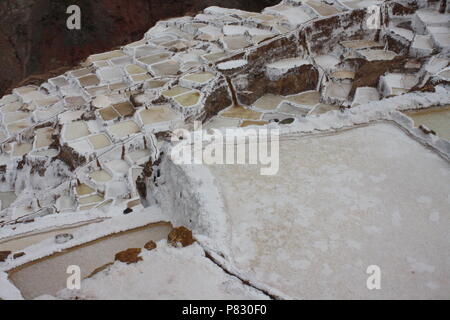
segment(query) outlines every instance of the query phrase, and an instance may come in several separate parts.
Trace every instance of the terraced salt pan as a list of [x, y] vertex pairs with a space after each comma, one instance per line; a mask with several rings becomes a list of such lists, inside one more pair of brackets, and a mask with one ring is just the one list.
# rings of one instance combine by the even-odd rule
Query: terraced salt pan
[[336, 71], [330, 74], [330, 78], [331, 77], [338, 80], [350, 79], [350, 80], [354, 79], [355, 75], [355, 72], [347, 70], [338, 70], [340, 71]]
[[171, 109], [170, 105], [166, 105], [162, 106], [154, 106], [148, 109], [144, 109], [139, 112], [139, 116], [144, 126], [158, 123], [162, 123], [174, 120], [179, 117], [177, 113]]
[[333, 111], [339, 110], [339, 106], [327, 104], [318, 104], [311, 112], [310, 114], [313, 115], [318, 115], [323, 114], [328, 112]]
[[217, 64], [217, 68], [220, 70], [230, 70], [240, 68], [248, 64], [248, 61], [243, 59], [238, 59], [240, 60], [232, 60], [224, 62]]
[[5, 192], [0, 192], [0, 211], [10, 207], [10, 206], [17, 198], [16, 194], [12, 191], [9, 191]]
[[96, 61], [109, 60], [115, 58], [123, 57], [127, 55], [123, 52], [119, 50], [114, 50], [116, 51], [112, 51], [99, 54], [92, 55], [88, 57], [87, 62], [88, 63], [92, 63]]
[[173, 60], [168, 61], [152, 65], [151, 68], [156, 74], [161, 76], [174, 75], [178, 74], [178, 73], [180, 69], [180, 65], [177, 61]]
[[82, 68], [74, 70], [68, 72], [69, 76], [69, 78], [71, 77], [78, 78], [91, 74], [95, 69], [91, 67], [87, 68]]
[[70, 108], [75, 108], [83, 106], [86, 104], [86, 100], [81, 96], [68, 96], [64, 98], [64, 101], [67, 107]]
[[[131, 186], [132, 184], [135, 189], [135, 184], [138, 177], [139, 176], [141, 175], [144, 169], [141, 167], [131, 168], [130, 180]], [[148, 161], [148, 156], [147, 159]]]
[[109, 107], [107, 107], [100, 110], [99, 111], [101, 117], [104, 121], [108, 121], [116, 119], [120, 117], [119, 113], [111, 106]]
[[79, 196], [84, 196], [89, 195], [95, 192], [95, 190], [87, 185], [85, 184], [80, 184], [75, 187], [76, 193]]
[[320, 92], [316, 91], [309, 91], [301, 93], [294, 95], [293, 95], [286, 97], [287, 100], [293, 103], [300, 105], [312, 107], [320, 102]]
[[200, 40], [207, 41], [214, 41], [219, 40], [222, 35], [222, 30], [216, 27], [208, 25], [209, 26], [202, 27], [198, 29], [198, 34], [197, 38]]
[[353, 84], [349, 83], [330, 82], [326, 85], [325, 89], [325, 93], [324, 95], [328, 98], [332, 100], [338, 100], [343, 101], [347, 100]]
[[225, 25], [223, 28], [224, 35], [229, 36], [239, 36], [237, 35], [243, 36], [248, 34], [251, 38], [254, 43], [258, 43], [266, 39], [274, 36], [274, 33], [270, 32], [271, 31], [256, 28], [252, 28], [239, 25]]
[[[381, 123], [345, 131], [337, 134], [282, 138], [280, 144], [280, 169], [275, 176], [261, 176], [258, 166], [244, 165], [222, 166], [209, 166], [224, 200], [231, 238], [230, 247], [235, 266], [247, 277], [278, 290], [293, 298], [392, 299], [412, 299], [447, 298], [450, 293], [450, 260], [441, 256], [450, 249], [450, 217], [448, 213], [450, 188], [450, 164], [408, 136], [394, 125]], [[368, 290], [366, 268], [371, 265], [380, 266], [382, 274], [382, 290]]]
[[282, 96], [267, 94], [258, 99], [253, 105], [255, 107], [259, 109], [266, 110], [275, 110], [284, 99]]
[[12, 112], [6, 113], [3, 120], [5, 124], [7, 124], [21, 120], [26, 119], [30, 117], [30, 114], [25, 112], [18, 111], [16, 112]]
[[278, 109], [279, 112], [284, 113], [298, 117], [305, 116], [310, 110], [310, 108], [307, 108], [295, 106], [290, 103], [286, 103], [286, 102], [282, 104], [281, 105]]
[[107, 129], [115, 138], [119, 138], [120, 139], [130, 135], [138, 133], [140, 130], [138, 126], [134, 121], [128, 120], [129, 121], [124, 121], [107, 127]]
[[430, 55], [433, 51], [433, 44], [430, 36], [426, 35], [415, 35], [414, 40], [410, 48], [411, 55], [416, 56], [423, 56]]
[[128, 158], [130, 162], [134, 164], [141, 165], [146, 162], [150, 159], [151, 153], [149, 149], [143, 149], [141, 150], [136, 150], [128, 153], [127, 156], [127, 160]]
[[187, 92], [191, 91], [191, 89], [179, 86], [174, 86], [174, 87], [168, 90], [162, 92], [163, 95], [167, 97], [174, 97]]
[[77, 153], [82, 154], [89, 154], [93, 152], [92, 146], [90, 142], [85, 138], [82, 139], [73, 141], [69, 141], [68, 144], [70, 147], [74, 149]]
[[308, 64], [310, 63], [306, 60], [302, 58], [286, 58], [288, 59], [284, 59], [268, 64], [267, 67], [268, 69], [272, 69], [287, 70], [304, 65], [304, 64]]
[[354, 50], [361, 49], [365, 49], [377, 47], [382, 47], [383, 45], [379, 43], [372, 40], [346, 40], [339, 43], [344, 47], [350, 49], [356, 49]]
[[101, 64], [105, 64], [100, 66], [101, 67], [106, 67], [111, 65], [116, 66], [121, 66], [129, 64], [133, 62], [133, 58], [129, 56], [123, 56], [125, 57], [116, 58], [111, 60], [110, 62], [106, 61], [101, 62]]
[[25, 119], [23, 120], [17, 121], [13, 123], [6, 125], [6, 128], [10, 135], [17, 133], [31, 126], [31, 122], [29, 119]]
[[129, 166], [127, 162], [123, 160], [111, 160], [105, 164], [105, 168], [111, 175], [119, 177], [125, 177], [128, 172]]
[[[93, 66], [97, 68], [100, 68], [112, 66], [111, 65], [109, 61], [97, 61], [93, 63]], [[126, 58], [128, 58], [127, 56]]]
[[233, 106], [229, 108], [224, 110], [220, 115], [221, 117], [230, 118], [244, 119], [255, 120], [259, 120], [261, 117], [262, 113], [247, 109], [241, 106]]
[[[13, 239], [8, 241], [0, 242], [0, 251], [4, 251], [19, 252], [24, 249], [30, 246], [40, 242], [47, 239], [54, 239], [55, 235], [66, 233], [71, 233], [79, 230], [81, 226], [63, 228], [53, 231], [48, 231], [21, 237]], [[91, 223], [83, 223], [83, 225], [89, 224]]]
[[9, 275], [10, 280], [20, 289], [23, 296], [27, 299], [31, 299], [46, 294], [55, 295], [60, 290], [66, 288], [67, 274], [67, 268], [71, 265], [76, 265], [80, 266], [81, 274], [82, 278], [86, 278], [97, 268], [114, 261], [114, 257], [116, 253], [130, 248], [141, 248], [150, 240], [157, 241], [166, 238], [171, 229], [171, 225], [164, 223], [159, 223], [129, 231], [120, 233], [97, 240], [31, 263], [12, 271]]
[[234, 36], [225, 36], [224, 35], [223, 40], [225, 47], [229, 50], [239, 50], [247, 47], [251, 45], [251, 43], [247, 40], [246, 36], [236, 35]]
[[7, 138], [7, 133], [6, 135], [5, 131], [0, 128], [0, 141], [2, 141]]
[[91, 104], [96, 108], [100, 109], [105, 108], [111, 105], [112, 102], [111, 102], [110, 98], [106, 95], [98, 95], [92, 100]]
[[68, 141], [74, 140], [80, 138], [87, 136], [91, 133], [90, 132], [87, 125], [84, 121], [77, 121], [66, 124], [63, 128], [64, 130], [64, 139]]
[[295, 121], [295, 119], [289, 114], [278, 112], [269, 112], [271, 113], [266, 113], [262, 116], [262, 120], [270, 122], [272, 122], [284, 125], [285, 124], [289, 124]]
[[150, 80], [145, 82], [146, 88], [153, 89], [155, 89], [163, 87], [167, 82], [168, 81], [156, 80]]
[[165, 50], [157, 49], [153, 46], [145, 45], [147, 46], [141, 46], [135, 49], [134, 55], [136, 59], [149, 56], [152, 55], [165, 52], [163, 51]]
[[106, 134], [99, 134], [97, 135], [96, 135], [88, 137], [88, 139], [92, 146], [94, 150], [97, 150], [105, 148], [111, 145], [112, 143]]
[[261, 121], [249, 120], [245, 120], [241, 123], [240, 127], [260, 126], [262, 126], [268, 124], [268, 121]]
[[103, 82], [104, 82], [113, 81], [111, 82], [117, 81], [123, 78], [124, 74], [122, 68], [118, 67], [108, 67], [106, 68], [100, 68], [97, 72], [98, 75]]
[[190, 107], [195, 105], [200, 101], [201, 95], [199, 92], [195, 91], [194, 92], [190, 92], [183, 94], [179, 95], [174, 98], [177, 103], [184, 107]]
[[23, 103], [21, 102], [11, 102], [13, 103], [8, 103], [2, 106], [0, 109], [2, 113], [13, 112], [15, 112], [19, 110], [23, 105]]
[[303, 24], [312, 19], [312, 17], [301, 7], [296, 7], [288, 5], [282, 4], [278, 4], [278, 5], [264, 9], [263, 13], [273, 14], [275, 15], [279, 15], [286, 19], [290, 24], [297, 25]]
[[380, 50], [374, 50], [370, 49], [368, 50], [359, 50], [358, 53], [367, 60], [370, 61], [392, 60], [396, 57], [396, 53], [392, 51]]
[[1, 98], [0, 99], [0, 106], [2, 106], [8, 104], [13, 103], [18, 101], [18, 99], [15, 95], [9, 94], [11, 95], [6, 95]]
[[450, 68], [447, 68], [447, 69], [443, 71], [438, 73], [438, 76], [449, 81], [450, 81]]
[[138, 74], [140, 75], [135, 75], [131, 76], [131, 80], [136, 83], [141, 82], [145, 82], [143, 81], [150, 80], [152, 77], [148, 74]]
[[184, 50], [187, 48], [189, 48], [190, 44], [189, 42], [181, 40], [174, 40], [172, 41], [166, 42], [161, 45], [169, 50], [180, 51]]
[[59, 151], [55, 149], [43, 149], [45, 150], [40, 150], [31, 152], [30, 155], [36, 157], [42, 157], [49, 158], [57, 156], [59, 153]]
[[207, 72], [202, 72], [204, 73], [199, 73], [188, 75], [183, 78], [184, 80], [191, 81], [201, 84], [203, 84], [215, 77], [215, 75], [211, 73]]
[[376, 88], [368, 87], [358, 87], [356, 90], [354, 99], [352, 105], [352, 107], [356, 107], [358, 105], [364, 104], [371, 101], [376, 101], [380, 99], [379, 93], [378, 92]]
[[326, 70], [330, 70], [334, 69], [334, 67], [340, 63], [340, 60], [334, 56], [330, 55], [321, 55], [314, 58], [314, 59], [317, 65], [318, 65], [324, 69]]
[[436, 107], [415, 111], [406, 112], [407, 115], [414, 120], [415, 125], [418, 126], [423, 125], [432, 130], [435, 131], [438, 136], [444, 139], [450, 140], [450, 106], [445, 106], [443, 107]]
[[113, 107], [120, 115], [120, 116], [124, 117], [133, 115], [135, 111], [134, 108], [134, 107], [129, 101], [125, 101], [125, 102], [118, 103], [113, 105]]
[[39, 110], [36, 110], [34, 113], [35, 120], [38, 122], [45, 121], [61, 113], [65, 110], [63, 105], [61, 104], [55, 104], [47, 108]]
[[383, 1], [371, 0], [340, 0], [341, 3], [351, 9], [362, 9], [367, 8], [370, 6], [378, 5]]
[[157, 37], [150, 40], [153, 44], [160, 45], [166, 42], [171, 41], [177, 39], [173, 36], [169, 35], [165, 35], [163, 36]]
[[425, 9], [421, 9], [421, 10], [416, 11], [416, 14], [419, 19], [426, 25], [431, 26], [448, 26], [450, 25], [449, 20], [450, 15], [448, 14], [440, 14], [437, 10], [435, 11]]
[[37, 107], [46, 107], [55, 103], [59, 101], [60, 99], [57, 97], [51, 97], [43, 99], [33, 101], [34, 105]]
[[32, 90], [25, 91], [24, 93], [20, 93], [18, 94], [21, 98], [24, 103], [30, 103], [35, 100], [39, 100], [44, 99], [49, 97], [37, 89], [31, 88]]
[[104, 199], [104, 197], [98, 194], [94, 194], [96, 195], [93, 195], [85, 197], [79, 199], [79, 205], [82, 206], [88, 205], [97, 204], [103, 201]]
[[402, 37], [408, 40], [409, 41], [413, 41], [414, 37], [414, 32], [410, 30], [404, 28], [392, 26], [389, 26], [389, 30], [393, 33]]
[[58, 122], [63, 125], [79, 119], [80, 119], [84, 112], [84, 110], [77, 110], [73, 111], [67, 111], [62, 113], [58, 115]]
[[336, 7], [322, 2], [311, 0], [304, 2], [307, 5], [314, 9], [319, 15], [324, 17], [340, 13], [341, 11]]
[[14, 146], [12, 156], [19, 157], [20, 157], [26, 154], [32, 150], [32, 144], [28, 143], [15, 143]]
[[417, 84], [418, 80], [415, 76], [410, 74], [392, 73], [387, 73], [381, 77], [379, 85], [382, 92], [386, 95], [394, 95], [398, 93], [404, 93], [413, 87]]
[[93, 172], [89, 175], [92, 180], [97, 183], [104, 183], [109, 181], [113, 178], [112, 177], [107, 171], [103, 170], [98, 170]]
[[138, 59], [138, 61], [139, 61], [147, 65], [151, 65], [166, 60], [171, 57], [171, 54], [169, 53], [157, 53], [159, 54], [150, 55], [150, 56]]
[[234, 127], [238, 127], [241, 121], [240, 119], [226, 118], [218, 117], [214, 117], [213, 119], [204, 125], [205, 130], [206, 129], [216, 129], [229, 127], [233, 128]]
[[132, 75], [135, 74], [140, 74], [145, 73], [148, 71], [143, 68], [139, 66], [134, 64], [131, 64], [127, 66], [126, 69], [127, 72]]
[[89, 87], [96, 86], [100, 84], [100, 80], [96, 75], [92, 74], [80, 78], [78, 79], [82, 87]]
[[54, 129], [50, 127], [46, 127], [44, 128], [36, 129], [35, 131], [35, 135], [34, 148], [38, 149], [39, 148], [47, 147], [53, 142], [52, 135], [54, 133]]
[[211, 62], [216, 62], [222, 59], [227, 57], [229, 55], [225, 52], [217, 52], [215, 53], [214, 53], [203, 55], [203, 57], [206, 61]]

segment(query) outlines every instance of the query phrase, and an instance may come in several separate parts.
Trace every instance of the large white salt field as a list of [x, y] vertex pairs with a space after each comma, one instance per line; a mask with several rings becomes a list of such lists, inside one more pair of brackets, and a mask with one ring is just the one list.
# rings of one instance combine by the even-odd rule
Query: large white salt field
[[[278, 174], [273, 176], [260, 176], [258, 166], [209, 166], [223, 199], [227, 222], [231, 231], [229, 244], [235, 266], [249, 278], [276, 289], [293, 298], [306, 299], [328, 298], [349, 299], [389, 299], [446, 298], [450, 293], [449, 273], [450, 263], [442, 254], [450, 249], [448, 208], [450, 189], [448, 183], [450, 167], [448, 162], [410, 137], [394, 125], [382, 123], [344, 131], [337, 134], [314, 135], [305, 137], [286, 136], [280, 140], [280, 166]], [[382, 271], [385, 287], [379, 291], [368, 291], [366, 285], [366, 268], [371, 265], [379, 265]]]

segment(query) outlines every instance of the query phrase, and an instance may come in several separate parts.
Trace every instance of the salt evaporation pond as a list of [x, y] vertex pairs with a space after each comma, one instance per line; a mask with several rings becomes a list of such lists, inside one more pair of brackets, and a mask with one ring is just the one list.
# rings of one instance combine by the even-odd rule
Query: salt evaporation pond
[[0, 203], [1, 205], [0, 210], [3, 210], [7, 208], [15, 201], [17, 197], [15, 193], [13, 191], [9, 191], [7, 192], [0, 192]]
[[450, 140], [450, 105], [443, 107], [436, 107], [415, 111], [406, 112], [407, 115], [413, 119], [416, 126], [423, 125], [436, 132], [438, 136], [445, 139]]
[[12, 239], [4, 240], [0, 241], [0, 251], [10, 251], [14, 253], [19, 252], [27, 247], [40, 242], [46, 239], [52, 238], [59, 234], [66, 233], [71, 233], [76, 231], [82, 227], [86, 225], [94, 223], [103, 221], [103, 219], [96, 219], [93, 220], [66, 227], [48, 231], [27, 233], [19, 236]]
[[113, 261], [116, 253], [131, 248], [142, 248], [149, 240], [158, 241], [167, 238], [171, 228], [170, 223], [157, 223], [136, 229], [105, 237], [82, 245], [24, 265], [13, 270], [9, 274], [9, 279], [21, 292], [25, 299], [32, 299], [45, 294], [54, 295], [60, 290], [65, 288], [69, 274], [66, 273], [68, 266], [73, 265], [79, 265], [81, 272], [81, 277], [84, 278], [90, 275], [95, 269]]

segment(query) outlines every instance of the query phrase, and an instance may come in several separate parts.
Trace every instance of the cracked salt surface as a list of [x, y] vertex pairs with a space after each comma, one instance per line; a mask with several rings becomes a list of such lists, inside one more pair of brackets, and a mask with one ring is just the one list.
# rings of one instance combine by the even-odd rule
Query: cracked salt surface
[[[249, 279], [276, 289], [293, 298], [393, 299], [410, 298], [447, 298], [450, 294], [450, 260], [444, 258], [442, 253], [450, 251], [450, 217], [448, 213], [450, 190], [449, 184], [450, 166], [446, 161], [411, 138], [395, 125], [380, 123], [328, 135], [316, 135], [300, 138], [288, 136], [280, 141], [280, 170], [276, 176], [260, 176], [257, 166], [209, 166], [223, 197], [231, 234], [230, 246], [234, 265]], [[374, 264], [380, 266], [382, 273], [382, 290], [366, 290], [366, 267]], [[412, 260], [431, 267], [424, 269]], [[429, 201], [416, 201], [425, 195]], [[431, 287], [426, 285], [432, 282], [440, 285]]]

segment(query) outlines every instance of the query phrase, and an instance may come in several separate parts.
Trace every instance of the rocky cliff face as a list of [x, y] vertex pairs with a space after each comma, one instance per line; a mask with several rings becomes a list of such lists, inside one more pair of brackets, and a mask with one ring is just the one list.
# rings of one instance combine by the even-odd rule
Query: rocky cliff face
[[[265, 7], [279, 2], [279, 0], [135, 0], [101, 0], [97, 1], [85, 0], [28, 0], [24, 1], [12, 0], [2, 0], [0, 4], [0, 97], [10, 89], [24, 83], [39, 83], [53, 74], [60, 74], [67, 68], [71, 67], [91, 54], [106, 51], [118, 46], [140, 39], [147, 30], [158, 21], [166, 18], [194, 14], [206, 7], [216, 5], [253, 11], [260, 11]], [[66, 12], [67, 7], [75, 3], [81, 8], [82, 20], [82, 30], [68, 30], [66, 26], [66, 19], [70, 16]]]

